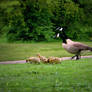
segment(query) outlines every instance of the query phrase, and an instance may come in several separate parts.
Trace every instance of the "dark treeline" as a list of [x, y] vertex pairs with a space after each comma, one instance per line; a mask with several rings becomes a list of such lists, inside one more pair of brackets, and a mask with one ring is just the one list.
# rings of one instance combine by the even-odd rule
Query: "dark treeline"
[[0, 0], [0, 37], [4, 36], [7, 37], [8, 41], [45, 41], [49, 41], [53, 40], [56, 33], [57, 33], [56, 28], [62, 26], [70, 37], [75, 40], [81, 40], [85, 39], [88, 40], [92, 40], [92, 0], [13, 0], [15, 1], [7, 0]]

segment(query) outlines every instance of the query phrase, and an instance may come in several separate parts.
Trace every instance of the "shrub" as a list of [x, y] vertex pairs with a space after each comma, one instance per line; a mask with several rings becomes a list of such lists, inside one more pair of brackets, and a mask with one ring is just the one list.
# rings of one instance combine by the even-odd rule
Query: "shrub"
[[38, 41], [44, 41], [42, 40], [48, 41], [54, 38], [52, 38], [52, 37], [54, 33], [52, 29], [53, 25], [51, 22], [50, 17], [50, 15], [47, 9], [45, 8], [40, 8], [40, 7], [39, 3], [33, 3], [29, 0], [21, 2], [20, 3], [20, 8], [16, 8], [18, 9], [14, 8], [15, 9], [17, 10], [13, 10], [11, 13], [13, 14], [10, 16], [9, 23], [9, 28], [8, 33], [7, 35], [9, 40], [15, 41], [16, 40], [20, 40], [25, 41], [29, 40], [33, 41], [31, 40]]
[[92, 30], [91, 32], [92, 28], [92, 27], [91, 27], [87, 25], [84, 26], [84, 25], [77, 22], [75, 23], [71, 26], [69, 27], [67, 31], [70, 38], [74, 39], [75, 40], [91, 40], [92, 38]]

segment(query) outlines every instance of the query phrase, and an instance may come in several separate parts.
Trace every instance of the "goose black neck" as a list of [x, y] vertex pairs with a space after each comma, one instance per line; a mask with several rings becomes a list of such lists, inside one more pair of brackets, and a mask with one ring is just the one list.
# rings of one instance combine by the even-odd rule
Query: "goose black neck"
[[66, 41], [68, 38], [64, 31], [63, 30], [60, 36], [60, 37], [63, 41], [63, 43], [68, 43]]
[[67, 44], [65, 43], [67, 43], [65, 37], [61, 35], [60, 36], [61, 40], [62, 38], [63, 43]]
[[65, 39], [69, 39], [68, 38], [65, 32], [63, 30], [62, 33]]
[[63, 43], [67, 44], [66, 39], [64, 38], [62, 38]]

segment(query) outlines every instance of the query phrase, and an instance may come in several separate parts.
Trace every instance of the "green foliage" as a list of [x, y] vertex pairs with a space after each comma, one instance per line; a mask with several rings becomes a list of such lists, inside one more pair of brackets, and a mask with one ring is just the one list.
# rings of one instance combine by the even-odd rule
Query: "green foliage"
[[13, 9], [13, 11], [11, 13], [12, 15], [8, 17], [9, 19], [8, 29], [9, 28], [7, 31], [7, 36], [9, 41], [14, 41], [19, 40], [24, 41], [22, 40], [27, 40], [27, 34], [28, 28], [26, 27], [26, 23], [25, 25], [24, 19], [22, 14], [19, 10]]
[[85, 15], [84, 23], [90, 25], [88, 26], [92, 26], [92, 0], [87, 0], [89, 1], [85, 0], [80, 0], [80, 4], [82, 8], [83, 6], [83, 8]]
[[67, 26], [67, 27], [73, 23], [74, 22], [78, 21], [79, 19], [79, 15], [80, 17], [79, 13], [79, 9], [78, 5], [74, 4], [76, 3], [71, 2], [68, 2], [64, 3], [64, 5], [60, 8], [62, 9], [61, 14], [62, 15], [61, 18], [63, 19], [60, 19], [64, 22], [63, 23], [62, 22], [63, 26]]
[[[0, 36], [6, 35], [6, 36], [8, 39], [8, 41], [17, 41], [15, 40], [22, 41], [50, 41], [52, 40], [54, 35], [56, 32], [56, 27], [61, 26], [66, 28], [66, 30], [71, 38], [76, 39], [81, 39], [81, 37], [85, 37], [87, 39], [91, 39], [91, 32], [90, 32], [92, 24], [92, 14], [91, 10], [92, 6], [92, 0], [71, 0], [33, 0], [16, 0], [12, 1], [8, 0], [3, 0], [5, 1], [1, 1], [0, 6]], [[77, 26], [78, 30], [75, 30]], [[75, 32], [76, 34], [78, 36], [75, 36]], [[86, 27], [83, 27], [84, 26]], [[78, 31], [79, 30], [81, 31]], [[70, 33], [72, 34], [69, 34]]]
[[40, 8], [40, 7], [39, 3], [34, 2], [33, 4], [31, 1], [28, 1], [24, 2], [20, 2], [20, 7], [21, 9], [19, 10], [18, 6], [17, 9], [12, 10], [15, 12], [11, 12], [12, 14], [9, 19], [9, 28], [8, 35], [8, 39], [12, 41], [17, 40], [27, 41], [28, 40], [40, 41], [47, 40], [47, 41], [51, 40], [54, 33], [52, 30], [52, 26], [53, 26], [51, 22], [49, 16], [50, 18], [50, 14], [49, 14], [47, 9]]
[[6, 32], [7, 27], [6, 29], [7, 21], [7, 16], [6, 18], [7, 12], [6, 14], [5, 9], [0, 6], [0, 36], [3, 36], [1, 35], [5, 33], [3, 32]]
[[53, 12], [53, 16], [52, 20], [54, 24], [54, 26], [58, 26], [56, 27], [61, 26], [66, 28], [70, 28], [68, 27], [70, 26], [74, 25], [72, 24], [79, 21], [83, 19], [84, 18], [83, 14], [84, 16], [83, 10], [79, 8], [79, 6], [80, 5], [76, 4], [70, 0], [58, 0], [58, 6], [56, 3], [56, 7], [53, 8], [55, 8]]
[[[84, 26], [83, 24], [80, 24], [77, 22], [72, 24], [74, 25], [72, 26], [70, 26], [67, 31], [68, 31], [68, 33], [69, 37], [75, 40], [77, 39], [78, 40], [87, 40], [85, 41], [90, 40], [92, 39], [92, 27], [91, 27], [87, 25]], [[70, 36], [70, 34], [71, 34], [71, 35]]]

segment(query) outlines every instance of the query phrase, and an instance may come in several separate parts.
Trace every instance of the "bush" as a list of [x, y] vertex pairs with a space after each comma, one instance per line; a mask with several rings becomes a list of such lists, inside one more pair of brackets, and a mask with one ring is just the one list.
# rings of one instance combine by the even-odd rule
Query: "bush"
[[13, 8], [13, 9], [9, 14], [11, 15], [8, 17], [9, 23], [8, 24], [7, 37], [9, 41], [23, 40], [21, 41], [26, 40], [27, 40], [26, 36], [27, 37], [28, 28], [27, 28], [25, 23], [24, 20], [23, 16], [20, 10], [15, 8]]
[[70, 38], [74, 39], [75, 40], [91, 40], [92, 38], [92, 27], [91, 27], [87, 25], [84, 26], [84, 25], [77, 22], [75, 23], [71, 26], [69, 27], [67, 31]]
[[[26, 41], [30, 40], [33, 41], [31, 40], [36, 41], [49, 41], [54, 38], [52, 38], [52, 37], [54, 33], [52, 29], [53, 25], [51, 22], [50, 17], [50, 15], [47, 9], [45, 8], [41, 8], [39, 7], [40, 5], [36, 3], [32, 3], [31, 1], [27, 1], [25, 2], [20, 2], [20, 8], [16, 8], [18, 9], [12, 11], [11, 13], [12, 13], [11, 17], [9, 19], [9, 28], [7, 36], [8, 36], [8, 40], [14, 41], [19, 40], [25, 41], [26, 39]], [[17, 15], [16, 13], [17, 11]]]
[[60, 26], [61, 26], [66, 29], [70, 37], [75, 40], [76, 38], [77, 40], [84, 39], [91, 39], [92, 35], [91, 28], [92, 30], [92, 15], [91, 8], [92, 0], [86, 1], [88, 0], [80, 0], [82, 1], [74, 0], [36, 0], [16, 0], [12, 1], [8, 0], [9, 1], [5, 0], [0, 3], [0, 38], [4, 33], [4, 35], [6, 34], [9, 41], [47, 41], [52, 41], [53, 37], [53, 35], [57, 33], [55, 29]]

